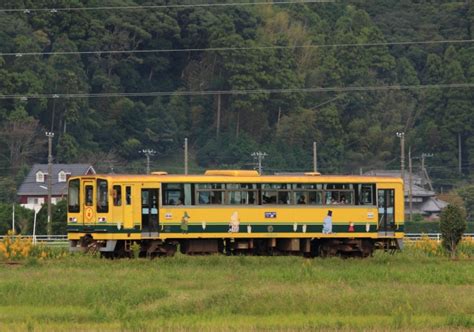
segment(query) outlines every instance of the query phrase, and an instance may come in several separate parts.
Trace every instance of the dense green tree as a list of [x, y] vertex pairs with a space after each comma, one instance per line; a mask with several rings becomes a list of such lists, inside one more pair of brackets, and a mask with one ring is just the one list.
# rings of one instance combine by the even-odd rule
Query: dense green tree
[[462, 198], [467, 215], [467, 219], [469, 220], [473, 220], [474, 218], [474, 185], [467, 185], [469, 186], [464, 186], [460, 188], [457, 190], [457, 194]]
[[0, 203], [11, 203], [15, 202], [16, 198], [16, 187], [17, 185], [13, 177], [0, 177]]
[[0, 156], [9, 167], [12, 175], [16, 175], [23, 165], [32, 161], [36, 156], [44, 141], [40, 136], [38, 120], [28, 115], [23, 105], [18, 104], [16, 108], [9, 114], [1, 126], [0, 139], [0, 145], [1, 149]]
[[453, 205], [448, 205], [442, 212], [440, 216], [440, 229], [442, 237], [442, 242], [443, 246], [450, 254], [451, 258], [455, 258], [456, 256], [457, 245], [461, 240], [464, 233], [466, 229], [466, 222], [465, 215], [460, 207]]
[[[33, 211], [22, 207], [19, 205], [15, 205], [15, 232], [18, 234], [28, 234], [28, 230], [30, 225], [33, 221]], [[12, 219], [13, 205], [0, 202], [0, 234], [4, 235], [12, 229]]]
[[67, 234], [67, 202], [66, 200], [62, 200], [52, 206], [52, 230], [53, 234], [58, 235], [63, 235]]
[[[437, 186], [452, 187], [458, 181], [473, 178], [474, 144], [473, 92], [471, 88], [433, 88], [438, 84], [469, 84], [474, 82], [474, 50], [469, 43], [430, 43], [406, 44], [402, 42], [472, 39], [473, 5], [468, 2], [437, 3], [422, 1], [367, 1], [358, 3], [298, 4], [293, 5], [160, 8], [152, 10], [42, 11], [31, 13], [0, 13], [0, 53], [49, 52], [93, 52], [78, 54], [47, 54], [0, 57], [0, 95], [117, 93], [125, 96], [105, 98], [0, 98], [0, 166], [3, 175], [20, 182], [25, 168], [35, 162], [45, 162], [47, 153], [42, 130], [52, 130], [56, 133], [53, 150], [58, 162], [98, 162], [97, 168], [106, 171], [136, 170], [144, 164], [137, 150], [152, 148], [159, 152], [159, 157], [172, 160], [181, 154], [183, 138], [188, 136], [193, 156], [201, 167], [250, 167], [252, 162], [248, 154], [257, 149], [267, 151], [268, 170], [306, 170], [311, 168], [311, 143], [317, 141], [322, 172], [353, 172], [358, 168], [398, 168], [399, 142], [394, 133], [402, 129], [414, 151], [434, 152], [428, 169]], [[53, 7], [93, 7], [99, 4], [94, 0], [57, 0]], [[428, 89], [376, 91], [369, 88], [390, 85], [416, 86], [422, 84], [433, 85]], [[114, 6], [146, 5], [146, 0], [114, 0], [107, 3]], [[27, 8], [31, 2], [4, 0], [4, 8]], [[459, 136], [461, 140], [463, 175], [457, 172]], [[139, 92], [167, 92], [156, 96], [132, 97], [125, 94]], [[334, 91], [313, 93], [297, 91], [302, 89], [329, 88]], [[34, 7], [47, 8], [52, 6], [50, 0], [37, 0]], [[290, 89], [289, 93], [269, 93], [261, 90]], [[6, 199], [12, 196], [12, 190], [7, 189], [0, 195]], [[225, 93], [249, 89], [254, 93]], [[337, 91], [355, 86], [359, 91]], [[169, 50], [193, 49], [185, 53]], [[7, 178], [7, 188], [11, 189], [12, 180]], [[222, 91], [209, 95], [204, 91]]]

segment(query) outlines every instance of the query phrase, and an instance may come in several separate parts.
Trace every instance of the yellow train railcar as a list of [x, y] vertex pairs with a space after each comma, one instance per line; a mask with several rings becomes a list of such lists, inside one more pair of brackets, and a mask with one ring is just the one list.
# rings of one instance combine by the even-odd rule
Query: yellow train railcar
[[184, 254], [218, 253], [231, 254], [299, 254], [309, 256], [326, 255], [369, 256], [375, 248], [398, 249], [402, 247], [404, 216], [403, 182], [400, 178], [355, 176], [322, 176], [318, 173], [307, 173], [300, 175], [283, 175], [261, 176], [255, 171], [208, 171], [203, 175], [169, 175], [164, 172], [157, 172], [150, 175], [101, 175], [74, 177], [69, 180], [68, 207], [68, 234], [71, 250], [98, 250], [105, 256], [130, 256], [133, 243], [138, 243], [141, 256], [172, 255], [179, 248]]

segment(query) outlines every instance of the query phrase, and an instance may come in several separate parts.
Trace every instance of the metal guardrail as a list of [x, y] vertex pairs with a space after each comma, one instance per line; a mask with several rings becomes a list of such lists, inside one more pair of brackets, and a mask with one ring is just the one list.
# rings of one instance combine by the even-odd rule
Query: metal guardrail
[[[23, 238], [30, 239], [36, 244], [42, 244], [50, 246], [63, 246], [68, 245], [67, 235], [50, 235], [52, 236], [44, 235], [37, 235], [34, 237], [29, 235], [27, 236], [20, 236]], [[441, 233], [406, 233], [404, 239], [408, 241], [418, 241], [424, 238], [428, 238], [432, 240], [441, 241]], [[474, 239], [474, 233], [465, 233], [464, 236], [470, 238]], [[0, 241], [3, 241], [7, 236], [2, 234], [0, 237]], [[18, 236], [13, 236], [14, 238]]]

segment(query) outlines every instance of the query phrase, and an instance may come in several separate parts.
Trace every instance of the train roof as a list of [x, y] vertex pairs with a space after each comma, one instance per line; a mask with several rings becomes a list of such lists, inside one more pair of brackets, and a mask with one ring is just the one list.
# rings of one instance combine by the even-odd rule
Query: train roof
[[187, 175], [181, 174], [168, 174], [165, 172], [154, 172], [150, 175], [130, 174], [100, 174], [76, 177], [71, 177], [71, 179], [78, 178], [89, 178], [93, 179], [100, 178], [106, 178], [114, 181], [149, 182], [169, 182], [173, 183], [180, 182], [188, 182], [205, 183], [212, 182], [233, 183], [238, 182], [249, 183], [253, 182], [258, 183], [274, 182], [281, 183], [325, 183], [329, 182], [336, 183], [349, 183], [353, 182], [358, 183], [403, 183], [402, 179], [399, 177], [364, 175], [322, 175], [318, 173], [285, 174], [269, 175], [260, 175], [255, 171], [208, 171], [204, 174], [191, 174]]

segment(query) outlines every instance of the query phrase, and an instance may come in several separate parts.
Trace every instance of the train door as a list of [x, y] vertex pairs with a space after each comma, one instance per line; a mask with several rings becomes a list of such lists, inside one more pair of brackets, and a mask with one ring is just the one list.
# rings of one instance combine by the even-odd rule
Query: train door
[[395, 232], [395, 218], [394, 203], [395, 189], [378, 189], [378, 216], [379, 214], [378, 228], [379, 232], [390, 233]]
[[112, 211], [113, 218], [112, 222], [119, 224], [122, 226], [124, 225], [124, 197], [123, 186], [119, 184], [114, 184], [112, 188], [112, 200], [113, 198]]
[[159, 204], [159, 189], [141, 189], [142, 209], [142, 233], [157, 233], [159, 228], [159, 210], [158, 212]]
[[95, 188], [95, 182], [92, 180], [84, 180], [83, 185], [84, 194], [83, 197], [83, 224], [91, 224], [95, 223], [96, 219], [95, 204], [95, 197], [96, 193]]
[[[133, 186], [130, 184], [125, 184], [122, 189], [124, 190], [123, 197], [123, 210], [124, 228], [133, 228], [135, 225], [135, 219], [133, 212], [133, 204], [138, 204], [133, 202], [132, 201], [132, 197], [135, 195], [132, 195]], [[137, 222], [141, 224], [141, 223], [138, 219]]]

